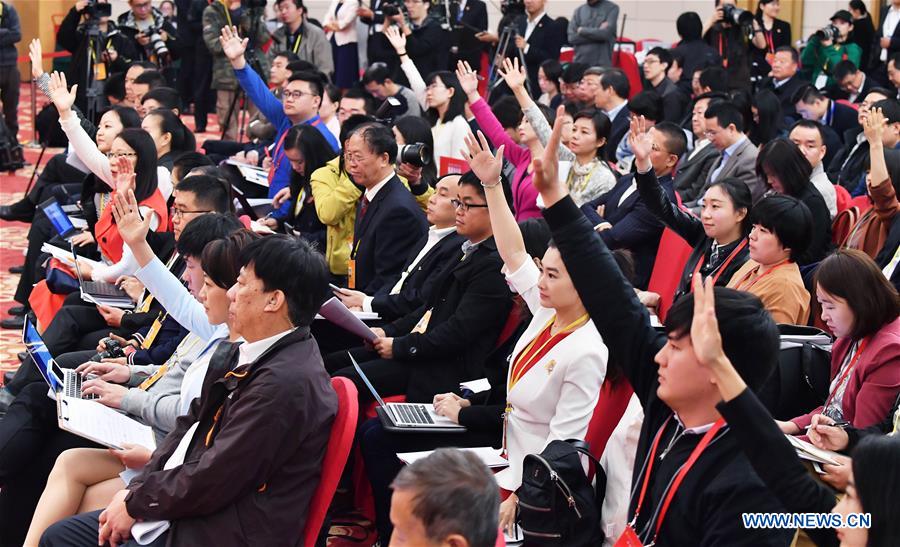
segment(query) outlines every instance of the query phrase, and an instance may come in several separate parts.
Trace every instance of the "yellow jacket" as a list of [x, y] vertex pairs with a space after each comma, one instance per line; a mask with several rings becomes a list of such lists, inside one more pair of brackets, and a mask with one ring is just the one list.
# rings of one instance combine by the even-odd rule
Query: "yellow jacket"
[[[326, 257], [331, 273], [338, 276], [348, 276], [348, 261], [353, 240], [356, 209], [362, 191], [350, 181], [348, 174], [340, 169], [340, 157], [336, 157], [325, 165], [311, 174], [310, 181], [316, 210], [319, 220], [326, 225]], [[429, 184], [422, 194], [414, 196], [420, 207], [426, 211], [428, 200], [435, 191]], [[407, 179], [400, 177], [401, 182], [409, 189]]]

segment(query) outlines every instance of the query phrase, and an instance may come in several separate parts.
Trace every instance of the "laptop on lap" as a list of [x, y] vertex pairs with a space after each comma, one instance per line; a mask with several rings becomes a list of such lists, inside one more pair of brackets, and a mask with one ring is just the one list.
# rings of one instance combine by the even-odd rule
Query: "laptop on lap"
[[43, 378], [54, 393], [61, 394], [71, 398], [84, 399], [96, 399], [94, 395], [83, 396], [81, 392], [82, 383], [84, 379], [81, 374], [71, 369], [63, 369], [56, 363], [36, 329], [31, 321], [26, 318], [23, 330], [23, 341], [28, 352]]

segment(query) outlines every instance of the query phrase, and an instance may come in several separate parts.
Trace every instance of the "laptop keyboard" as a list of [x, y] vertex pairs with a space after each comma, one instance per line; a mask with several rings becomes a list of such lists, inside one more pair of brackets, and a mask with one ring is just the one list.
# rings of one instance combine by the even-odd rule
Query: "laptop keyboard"
[[78, 399], [92, 400], [100, 398], [96, 395], [85, 395], [81, 393], [83, 383], [84, 379], [82, 375], [73, 371], [66, 371], [65, 376], [65, 384], [64, 386], [65, 396]]
[[396, 411], [398, 416], [403, 423], [427, 425], [434, 423], [425, 406], [417, 404], [409, 404], [397, 403], [399, 404], [392, 405]]
[[83, 290], [88, 293], [100, 296], [119, 297], [127, 297], [127, 293], [115, 285], [110, 283], [90, 281], [83, 281]]

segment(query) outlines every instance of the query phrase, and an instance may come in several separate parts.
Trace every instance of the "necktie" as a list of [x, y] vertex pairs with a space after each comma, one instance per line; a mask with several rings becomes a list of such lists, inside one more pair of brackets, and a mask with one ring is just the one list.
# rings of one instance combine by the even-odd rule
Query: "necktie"
[[361, 220], [364, 216], [365, 215], [368, 208], [370, 202], [369, 202], [368, 198], [364, 195], [362, 199], [359, 211], [358, 218]]

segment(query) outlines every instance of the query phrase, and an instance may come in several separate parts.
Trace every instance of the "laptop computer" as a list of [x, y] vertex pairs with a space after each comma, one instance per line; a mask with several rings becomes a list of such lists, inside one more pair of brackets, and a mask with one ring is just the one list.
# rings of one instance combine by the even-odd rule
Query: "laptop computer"
[[98, 304], [122, 308], [133, 308], [135, 304], [125, 291], [115, 285], [110, 283], [84, 280], [78, 262], [74, 244], [70, 243], [71, 251], [73, 256], [75, 269], [81, 291], [82, 299], [86, 301]]
[[70, 218], [65, 212], [62, 207], [55, 198], [51, 198], [38, 205], [49, 220], [60, 237], [68, 241], [72, 236], [76, 235], [79, 231]]
[[30, 320], [26, 318], [23, 330], [23, 341], [26, 346], [26, 350], [31, 357], [42, 376], [53, 392], [77, 399], [97, 399], [94, 395], [82, 395], [81, 389], [84, 378], [81, 374], [72, 369], [62, 369], [54, 360], [41, 337]]
[[396, 432], [460, 433], [466, 431], [465, 427], [455, 423], [447, 418], [436, 414], [432, 404], [410, 403], [385, 403], [352, 355], [348, 353], [355, 369], [377, 402], [376, 412], [386, 430]]

